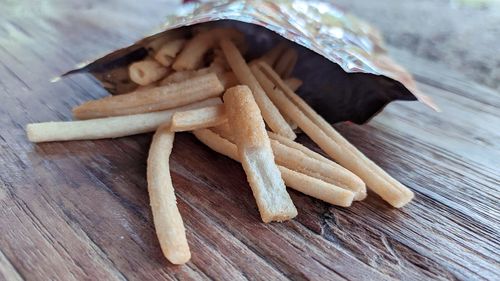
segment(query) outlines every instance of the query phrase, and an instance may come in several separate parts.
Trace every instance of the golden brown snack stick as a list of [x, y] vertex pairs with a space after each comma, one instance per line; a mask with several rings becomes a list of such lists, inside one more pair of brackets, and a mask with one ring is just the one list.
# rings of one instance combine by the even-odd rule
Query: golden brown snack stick
[[297, 211], [288, 193], [274, 160], [269, 138], [266, 132], [264, 122], [260, 114], [259, 108], [250, 90], [247, 86], [237, 86], [227, 90], [224, 95], [223, 98], [227, 113], [229, 124], [234, 135], [238, 149], [238, 155], [246, 174], [249, 183], [256, 201], [263, 222], [282, 221], [291, 219], [297, 215]]
[[175, 113], [172, 117], [171, 125], [170, 130], [173, 132], [177, 132], [194, 130], [202, 128], [207, 128], [215, 126], [223, 123], [227, 123], [227, 118], [225, 113], [225, 109], [223, 104], [218, 105], [189, 110], [187, 111], [179, 111]]
[[[342, 206], [349, 206], [353, 200], [354, 193], [310, 176], [303, 174], [299, 172], [293, 171], [286, 167], [278, 165], [280, 171], [285, 184], [289, 187], [312, 197], [322, 200], [331, 204]], [[234, 160], [239, 162], [238, 151], [235, 144], [217, 134], [211, 129], [202, 129], [193, 131], [193, 134], [203, 143], [213, 150], [231, 158]]]
[[[407, 199], [399, 200], [399, 204], [405, 204], [410, 201], [414, 196], [413, 192], [393, 178], [350, 143], [341, 135], [325, 120], [318, 114], [299, 96], [289, 89], [286, 88], [282, 81], [277, 81], [284, 88], [284, 92], [308, 117], [312, 121], [328, 135], [333, 140], [338, 144], [352, 153], [361, 161], [365, 162], [366, 167], [373, 173], [377, 175], [404, 194]], [[407, 202], [403, 202], [407, 200]]]
[[[349, 180], [353, 181], [350, 184], [353, 186], [358, 186], [358, 192], [356, 193], [355, 200], [359, 201], [365, 199], [367, 195], [366, 190], [366, 186], [364, 182], [356, 175], [338, 164], [318, 153], [312, 150], [297, 142], [289, 140], [271, 132], [267, 132], [271, 140], [275, 140], [286, 146], [300, 151], [309, 157], [313, 159], [321, 162], [327, 165], [329, 165], [338, 169], [343, 169], [348, 172], [351, 176], [347, 178], [347, 185], [349, 185]], [[313, 173], [316, 170], [312, 169]], [[339, 185], [342, 186], [342, 184]]]
[[147, 43], [145, 47], [148, 50], [149, 54], [153, 54], [157, 53], [160, 48], [165, 44], [171, 41], [183, 38], [186, 36], [186, 32], [184, 30], [178, 29], [174, 29], [176, 30], [171, 30], [161, 35]]
[[109, 96], [102, 99], [87, 102], [73, 109], [74, 117], [78, 119], [87, 119], [123, 115], [135, 114], [163, 110], [181, 106], [209, 98], [219, 96], [224, 90], [223, 86], [215, 74], [209, 74], [197, 77], [181, 82], [164, 86], [157, 87], [150, 89], [121, 95]]
[[[257, 80], [258, 82], [265, 91], [266, 92], [270, 91], [274, 91], [275, 86], [259, 68], [258, 64], [254, 64], [250, 67], [253, 74]], [[296, 130], [298, 126], [297, 125], [293, 120], [282, 111], [280, 111], [283, 117], [289, 125], [292, 130]]]
[[140, 85], [147, 85], [159, 80], [165, 76], [168, 72], [168, 70], [158, 62], [150, 59], [145, 60], [132, 63], [129, 67], [129, 75], [131, 80], [136, 83]]
[[169, 75], [163, 79], [159, 81], [159, 85], [162, 86], [180, 82], [196, 77], [207, 74], [212, 72], [210, 68], [206, 67], [207, 68], [203, 68], [196, 70], [192, 70], [180, 71], [174, 72]]
[[203, 68], [199, 70], [193, 71], [186, 71], [176, 72], [168, 76], [159, 82], [159, 86], [162, 86], [180, 82], [196, 77], [198, 77], [210, 73], [216, 73], [220, 81], [224, 87], [224, 90], [234, 86], [238, 85], [239, 83], [236, 77], [232, 71], [220, 73], [216, 71], [211, 71], [215, 68], [211, 67], [207, 68]]
[[211, 129], [199, 129], [191, 132], [196, 136], [196, 138], [213, 150], [234, 160], [240, 162], [238, 154], [238, 150], [236, 145], [230, 141], [222, 137], [216, 133]]
[[59, 141], [82, 140], [114, 138], [144, 133], [155, 131], [161, 124], [169, 123], [174, 112], [221, 104], [222, 102], [220, 98], [212, 98], [206, 100], [175, 108], [168, 110], [141, 114], [102, 118], [79, 121], [48, 122], [28, 124], [26, 128], [28, 139], [32, 142], [42, 142]]
[[326, 164], [338, 165], [338, 164], [329, 159], [322, 155], [308, 148], [300, 143], [288, 139], [276, 134], [272, 132], [268, 131], [268, 136], [269, 134], [270, 139], [276, 140], [285, 145], [292, 148], [299, 150], [304, 153], [311, 158], [321, 161]]
[[[261, 68], [268, 76], [271, 81], [277, 85], [280, 90], [276, 90], [268, 93], [275, 104], [288, 116], [316, 143], [331, 157], [339, 163], [360, 177], [368, 186], [371, 189], [394, 207], [398, 208], [403, 206], [413, 198], [413, 193], [408, 189], [391, 177], [373, 162], [367, 160], [365, 156], [351, 145], [330, 126], [326, 126], [326, 121], [320, 121], [319, 118], [311, 118], [314, 112], [303, 100], [290, 90], [277, 74], [267, 65], [262, 64], [258, 64]], [[283, 91], [287, 91], [286, 95]]]
[[214, 56], [213, 60], [210, 65], [210, 67], [216, 67], [225, 72], [226, 71], [230, 70], [230, 68], [228, 64], [224, 54], [220, 48], [215, 48], [214, 51]]
[[287, 44], [286, 43], [282, 41], [272, 48], [261, 57], [256, 60], [257, 61], [263, 61], [272, 66], [274, 66], [279, 57], [280, 57], [285, 50], [287, 46]]
[[[357, 176], [345, 168], [313, 151], [298, 143], [268, 131], [276, 164], [283, 166], [306, 175], [311, 176], [340, 187], [351, 191], [355, 193], [355, 201], [363, 200], [367, 196], [365, 183]], [[234, 137], [227, 123], [222, 124], [211, 128], [212, 131], [231, 142], [235, 142]], [[277, 136], [279, 139], [272, 138]]]
[[299, 150], [286, 146], [275, 140], [271, 140], [271, 145], [275, 158], [277, 164], [321, 180], [351, 191], [355, 193], [355, 200], [363, 200], [366, 196], [366, 187], [364, 183], [360, 178], [341, 166], [327, 164], [321, 161], [311, 158]]
[[279, 59], [276, 64], [274, 68], [277, 74], [278, 74], [283, 78], [287, 78], [290, 76], [294, 69], [298, 59], [298, 53], [295, 49], [291, 48], [288, 48]]
[[183, 264], [190, 260], [191, 255], [182, 218], [178, 209], [174, 189], [171, 178], [169, 168], [169, 160], [172, 149], [174, 138], [174, 133], [168, 131], [168, 126], [161, 126], [154, 135], [151, 145], [147, 162], [147, 174], [148, 190], [155, 228], [163, 254], [172, 264]]
[[236, 142], [235, 139], [228, 122], [226, 122], [219, 125], [210, 128], [211, 130], [219, 135], [224, 138], [234, 143]]
[[336, 186], [319, 179], [287, 168], [283, 166], [278, 165], [281, 174], [287, 186], [312, 197], [313, 197], [334, 205], [345, 207], [350, 207], [355, 196], [353, 192]]
[[242, 33], [235, 29], [231, 28], [216, 28], [211, 30], [197, 34], [187, 43], [185, 47], [177, 57], [172, 67], [175, 71], [193, 70], [199, 67], [202, 63], [203, 57], [209, 50], [217, 45], [219, 40], [225, 38], [239, 42], [244, 41], [244, 37]]
[[265, 122], [273, 132], [284, 136], [291, 139], [295, 139], [296, 136], [292, 129], [266, 94], [252, 73], [241, 54], [232, 42], [226, 39], [222, 39], [220, 44], [229, 64], [235, 75], [241, 83], [247, 85], [251, 90], [255, 100], [259, 107]]
[[211, 66], [194, 70], [190, 70], [180, 71], [174, 72], [164, 78], [164, 79], [160, 80], [159, 85], [161, 86], [184, 81], [188, 79], [192, 78], [211, 73], [216, 73], [218, 76], [223, 73], [226, 72], [223, 67], [223, 66], [216, 64], [212, 64]]
[[295, 92], [302, 86], [303, 82], [301, 79], [295, 77], [291, 77], [284, 80], [285, 84], [294, 92]]
[[220, 74], [218, 74], [219, 79], [224, 86], [225, 89], [228, 89], [235, 86], [239, 84], [239, 82], [237, 78], [233, 72], [231, 71]]
[[150, 83], [152, 84], [144, 85], [145, 86], [140, 85], [133, 91], [137, 92], [145, 90], [150, 89], [151, 89], [155, 87], [157, 87], [156, 83]]
[[173, 40], [166, 43], [155, 53], [154, 58], [157, 61], [161, 64], [166, 67], [170, 66], [179, 52], [180, 52], [186, 41], [185, 39], [176, 39], [178, 40]]

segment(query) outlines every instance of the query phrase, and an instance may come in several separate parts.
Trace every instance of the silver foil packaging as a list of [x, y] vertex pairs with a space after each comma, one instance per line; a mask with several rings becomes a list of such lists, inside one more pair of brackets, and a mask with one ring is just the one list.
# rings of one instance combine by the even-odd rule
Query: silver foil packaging
[[232, 1], [226, 0], [200, 3], [188, 3], [172, 11], [159, 31], [124, 48], [116, 50], [105, 56], [82, 66], [63, 75], [82, 72], [88, 72], [98, 79], [111, 94], [119, 94], [134, 90], [138, 86], [128, 79], [127, 67], [132, 62], [143, 59], [148, 53], [146, 47], [148, 43], [166, 34], [173, 36], [177, 33], [189, 34], [191, 29], [201, 25], [230, 26], [237, 28], [245, 34], [250, 50], [245, 56], [249, 59], [258, 57], [280, 41], [285, 39], [294, 43], [300, 57], [292, 75], [305, 81], [298, 93], [329, 122], [350, 121], [357, 123], [365, 123], [391, 101], [398, 100], [419, 100], [436, 109], [432, 101], [418, 90], [412, 76], [387, 56], [379, 32], [364, 22], [342, 11], [329, 2], [317, 1], [285, 0], [276, 1], [260, 0], [246, 0]]

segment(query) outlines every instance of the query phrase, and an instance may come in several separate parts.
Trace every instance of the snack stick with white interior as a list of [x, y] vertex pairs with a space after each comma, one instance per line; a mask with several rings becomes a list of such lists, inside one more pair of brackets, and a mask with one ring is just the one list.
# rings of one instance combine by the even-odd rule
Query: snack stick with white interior
[[271, 140], [271, 145], [275, 159], [277, 164], [298, 172], [317, 178], [321, 180], [351, 191], [355, 193], [355, 200], [363, 200], [366, 196], [366, 187], [363, 181], [353, 173], [342, 167], [327, 164], [321, 161], [311, 158], [299, 150], [286, 146], [275, 140]]
[[176, 112], [220, 104], [222, 103], [221, 98], [212, 98], [206, 100], [175, 108], [169, 110], [153, 112], [141, 114], [112, 117], [84, 120], [73, 121], [51, 122], [36, 123], [28, 124], [26, 128], [28, 139], [32, 142], [41, 142], [60, 141], [85, 140], [111, 138], [115, 138], [155, 131], [161, 124], [170, 123], [172, 115]]
[[173, 132], [189, 131], [202, 128], [207, 128], [215, 126], [223, 123], [227, 123], [227, 118], [225, 113], [225, 109], [223, 104], [218, 105], [189, 110], [187, 111], [179, 111], [175, 113], [172, 118], [170, 130]]
[[[413, 198], [413, 192], [396, 181], [374, 163], [370, 161], [360, 152], [351, 145], [347, 145], [347, 141], [337, 133], [333, 134], [334, 128], [325, 130], [321, 122], [316, 119], [316, 123], [311, 116], [313, 109], [307, 110], [305, 101], [300, 101], [297, 105], [297, 100], [301, 99], [291, 91], [276, 73], [267, 64], [258, 64], [273, 83], [279, 88], [268, 93], [275, 104], [288, 116], [316, 143], [331, 157], [341, 165], [348, 169], [360, 177], [367, 185], [372, 190], [393, 206], [398, 208], [403, 206]], [[282, 92], [286, 90], [288, 94]]]
[[215, 28], [195, 35], [186, 45], [177, 57], [172, 66], [176, 71], [193, 70], [199, 67], [202, 63], [203, 57], [211, 48], [215, 47], [222, 38], [226, 38], [229, 40], [234, 40], [238, 42], [244, 41], [244, 37], [242, 33], [232, 28]]
[[[346, 207], [350, 206], [354, 197], [354, 193], [318, 179], [301, 173], [296, 171], [293, 171], [286, 167], [278, 165], [282, 177], [286, 185], [291, 188], [310, 196], [321, 200], [331, 204]], [[219, 135], [211, 129], [201, 129], [199, 130], [193, 131], [193, 134], [203, 143], [213, 150], [231, 158], [234, 160], [239, 162], [238, 151], [236, 145], [228, 140]]]
[[297, 62], [298, 58], [298, 53], [295, 49], [291, 48], [288, 48], [279, 59], [276, 64], [274, 68], [276, 72], [277, 73], [284, 79], [289, 77], [293, 71]]
[[148, 190], [155, 228], [163, 254], [172, 264], [183, 264], [189, 261], [191, 255], [182, 218], [178, 209], [174, 189], [170, 175], [169, 164], [169, 160], [174, 140], [174, 133], [168, 131], [168, 126], [163, 125], [158, 129], [153, 138], [149, 152], [147, 163], [147, 174]]
[[284, 80], [284, 81], [289, 88], [290, 89], [295, 92], [302, 86], [303, 82], [301, 79], [295, 77], [291, 77]]
[[241, 54], [232, 42], [226, 39], [222, 39], [220, 44], [229, 64], [235, 75], [241, 83], [247, 85], [251, 90], [255, 100], [257, 103], [264, 119], [264, 120], [271, 130], [276, 133], [295, 140], [296, 136], [292, 129], [266, 94], [252, 73]]
[[215, 74], [211, 73], [205, 75], [186, 80], [186, 81], [136, 92], [120, 95], [110, 96], [97, 100], [87, 102], [73, 109], [74, 117], [78, 119], [87, 119], [123, 115], [135, 114], [163, 110], [181, 106], [213, 97], [219, 96], [224, 90], [223, 86]]
[[129, 76], [132, 81], [140, 85], [147, 85], [157, 81], [163, 78], [168, 73], [168, 69], [155, 60], [148, 59], [132, 63], [129, 67]]
[[275, 163], [270, 143], [260, 111], [258, 106], [254, 99], [250, 89], [246, 86], [237, 86], [227, 90], [223, 97], [229, 124], [234, 135], [238, 149], [238, 155], [247, 176], [248, 181], [255, 197], [261, 217], [264, 222], [278, 221], [282, 221], [291, 219], [297, 215], [297, 211], [287, 191], [278, 168]]
[[[355, 200], [363, 200], [367, 196], [365, 183], [356, 175], [345, 168], [330, 160], [293, 141], [278, 135], [281, 140], [286, 140], [284, 143], [272, 138], [277, 135], [268, 131], [276, 164], [283, 166], [295, 171], [311, 176], [340, 187], [350, 190], [355, 193]], [[232, 134], [227, 123], [222, 124], [211, 128], [211, 130], [228, 140], [234, 143], [234, 134]], [[293, 143], [296, 145], [288, 145], [285, 143]]]
[[180, 52], [186, 41], [185, 39], [176, 39], [178, 40], [173, 40], [166, 43], [155, 53], [154, 58], [157, 61], [161, 64], [166, 67], [169, 67], [173, 62], [173, 61], [179, 52]]

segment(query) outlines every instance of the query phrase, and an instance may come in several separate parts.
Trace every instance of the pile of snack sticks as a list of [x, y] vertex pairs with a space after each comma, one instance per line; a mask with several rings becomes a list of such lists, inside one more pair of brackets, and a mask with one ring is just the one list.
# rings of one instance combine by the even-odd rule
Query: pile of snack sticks
[[[331, 204], [346, 207], [367, 196], [366, 186], [394, 207], [402, 207], [414, 197], [411, 191], [389, 175], [352, 145], [295, 93], [302, 83], [299, 78], [290, 77], [297, 62], [297, 51], [282, 41], [262, 56], [249, 62], [243, 57], [246, 47], [244, 35], [236, 29], [224, 27], [193, 29], [190, 36], [179, 32], [168, 33], [147, 44], [148, 55], [145, 59], [132, 63], [128, 68], [130, 80], [138, 85], [132, 92], [89, 101], [73, 109], [73, 114], [77, 121], [36, 123], [27, 125], [27, 134], [30, 141], [37, 142], [114, 138], [155, 131], [149, 153], [147, 168], [148, 188], [155, 226], [162, 250], [169, 261], [175, 264], [184, 264], [191, 256], [182, 219], [178, 209], [169, 170], [169, 158], [172, 150], [175, 132], [190, 131], [203, 143], [212, 149], [241, 163], [245, 172], [262, 219], [266, 222], [290, 220], [297, 215], [297, 210], [287, 191], [286, 186]], [[302, 131], [326, 153], [333, 161], [295, 141], [297, 130]]]

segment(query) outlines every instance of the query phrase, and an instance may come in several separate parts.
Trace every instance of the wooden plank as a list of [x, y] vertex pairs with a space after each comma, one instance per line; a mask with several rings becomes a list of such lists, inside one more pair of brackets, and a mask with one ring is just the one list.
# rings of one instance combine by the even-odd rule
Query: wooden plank
[[[314, 279], [363, 280], [491, 279], [499, 279], [499, 197], [500, 117], [497, 93], [474, 82], [458, 71], [446, 71], [446, 63], [417, 59], [406, 49], [392, 46], [391, 50], [415, 75], [423, 91], [431, 95], [444, 111], [436, 113], [417, 103], [396, 103], [390, 105], [367, 125], [359, 126], [347, 123], [336, 126], [342, 134], [377, 163], [416, 192], [415, 202], [400, 210], [392, 209], [373, 194], [349, 208], [337, 208], [292, 191], [291, 195], [300, 213], [295, 220], [282, 224], [262, 224], [241, 167], [233, 161], [210, 151], [188, 134], [177, 135], [172, 158], [172, 175], [194, 258], [184, 267], [171, 266], [162, 256], [154, 231], [146, 189], [145, 164], [151, 135], [109, 140], [42, 144], [34, 145], [27, 142], [23, 127], [28, 122], [71, 119], [71, 106], [107, 94], [94, 80], [80, 75], [52, 84], [49, 79], [85, 59], [137, 37], [161, 10], [131, 1], [120, 2], [120, 14], [135, 13], [127, 17], [101, 14], [117, 4], [112, 1], [77, 14], [68, 12], [80, 6], [72, 2], [38, 7], [39, 13], [27, 12], [24, 17], [0, 11], [0, 219], [0, 278], [18, 280], [61, 279], [68, 280], [91, 279], [119, 280], [136, 279], [173, 280], [177, 279], [256, 280]], [[307, 138], [302, 136], [299, 140], [317, 150]]]
[[0, 276], [3, 280], [7, 280], [18, 281], [24, 280], [14, 267], [2, 252], [0, 250]]

